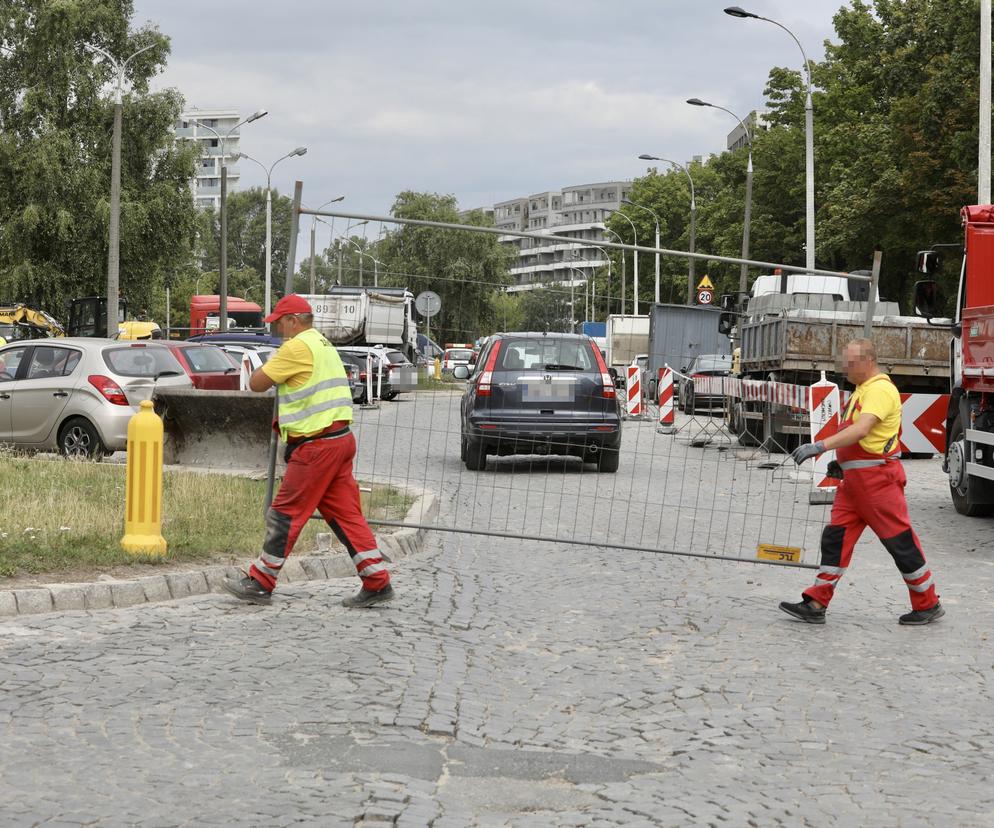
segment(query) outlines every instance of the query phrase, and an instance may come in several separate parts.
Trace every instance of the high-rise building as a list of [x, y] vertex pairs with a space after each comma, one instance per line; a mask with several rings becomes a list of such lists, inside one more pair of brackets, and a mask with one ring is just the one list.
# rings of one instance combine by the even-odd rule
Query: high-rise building
[[[762, 112], [754, 110], [749, 113], [744, 120], [750, 127], [754, 135], [758, 129], [766, 130], [768, 127], [768, 112], [764, 110]], [[745, 131], [740, 123], [727, 136], [726, 142], [728, 151], [734, 151], [746, 145], [747, 140]]]
[[[197, 208], [218, 210], [220, 199], [221, 155], [221, 142], [211, 129], [223, 136], [243, 119], [236, 109], [198, 109], [194, 108], [181, 114], [174, 131], [177, 139], [197, 142], [202, 149], [191, 186]], [[227, 186], [229, 192], [237, 190], [240, 178], [239, 166], [230, 162], [232, 155], [239, 151], [240, 129], [234, 129], [224, 142], [224, 156], [227, 163]]]
[[512, 292], [532, 289], [553, 283], [578, 286], [593, 276], [597, 269], [608, 265], [604, 254], [595, 247], [580, 242], [596, 244], [605, 240], [605, 221], [631, 195], [631, 182], [616, 181], [572, 186], [497, 203], [494, 207], [495, 226], [509, 230], [534, 232], [576, 238], [577, 244], [556, 240], [550, 243], [538, 239], [503, 236], [499, 240], [517, 250], [518, 260], [509, 270], [515, 282], [507, 289]]

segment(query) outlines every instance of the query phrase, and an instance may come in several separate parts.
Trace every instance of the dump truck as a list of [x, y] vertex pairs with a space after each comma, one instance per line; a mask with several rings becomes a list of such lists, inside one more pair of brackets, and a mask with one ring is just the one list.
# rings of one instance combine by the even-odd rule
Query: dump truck
[[623, 387], [625, 381], [626, 369], [638, 355], [649, 353], [650, 316], [646, 315], [630, 315], [612, 314], [606, 318], [606, 362], [609, 369], [614, 369], [616, 385]]
[[[849, 342], [863, 335], [871, 285], [867, 281], [835, 277], [775, 273], [758, 276], [748, 297], [722, 297], [722, 311], [718, 325], [721, 332], [733, 334], [740, 351], [740, 377], [744, 379], [779, 382], [795, 385], [811, 385], [820, 379], [823, 373], [842, 388], [846, 378], [840, 373], [842, 352]], [[949, 330], [932, 326], [915, 316], [903, 316], [897, 303], [882, 300], [875, 297], [872, 333], [881, 369], [890, 375], [901, 393], [945, 394], [948, 390], [950, 371], [948, 355]], [[770, 449], [790, 450], [810, 434], [808, 410], [770, 401], [754, 402], [728, 397], [725, 408], [727, 425], [745, 446], [763, 444]]]
[[[994, 263], [994, 205], [965, 206], [961, 211], [964, 234], [963, 244], [938, 245], [917, 255], [917, 271], [927, 278], [915, 284], [915, 310], [951, 343], [946, 352], [947, 367], [950, 377], [950, 394], [946, 417], [946, 444], [943, 468], [948, 476], [951, 499], [957, 512], [967, 516], [986, 516], [994, 514], [994, 281], [990, 278]], [[941, 265], [941, 248], [956, 250], [953, 258], [961, 260], [954, 315], [951, 320], [939, 319], [943, 302], [934, 277]]]
[[680, 305], [660, 303], [652, 305], [649, 316], [648, 373], [646, 389], [650, 399], [655, 399], [659, 370], [665, 366], [682, 371], [695, 357], [705, 354], [727, 355], [731, 353], [731, 343], [728, 336], [718, 330], [718, 319], [721, 313], [721, 309], [708, 305]]
[[380, 345], [389, 346], [403, 352], [412, 363], [417, 361], [417, 330], [413, 315], [414, 295], [405, 288], [389, 288], [336, 286], [327, 294], [302, 295], [311, 304], [314, 314], [314, 327], [335, 345], [375, 346]]

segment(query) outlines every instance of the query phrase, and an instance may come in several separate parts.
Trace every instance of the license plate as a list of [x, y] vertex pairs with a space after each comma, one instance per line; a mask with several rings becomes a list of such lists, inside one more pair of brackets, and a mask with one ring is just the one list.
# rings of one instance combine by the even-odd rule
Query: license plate
[[390, 377], [391, 383], [398, 391], [410, 391], [417, 389], [417, 371], [415, 367], [411, 366], [405, 366], [393, 370]]
[[524, 402], [541, 403], [572, 402], [574, 395], [574, 383], [570, 381], [532, 380], [524, 380], [522, 384], [522, 397]]

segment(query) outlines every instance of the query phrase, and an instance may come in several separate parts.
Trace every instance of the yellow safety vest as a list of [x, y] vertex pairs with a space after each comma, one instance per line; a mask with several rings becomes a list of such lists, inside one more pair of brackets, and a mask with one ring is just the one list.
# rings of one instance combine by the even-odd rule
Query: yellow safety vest
[[281, 436], [285, 441], [288, 435], [296, 436], [320, 432], [336, 421], [353, 421], [352, 396], [344, 366], [336, 350], [326, 338], [316, 330], [312, 328], [299, 333], [296, 338], [304, 342], [311, 352], [313, 363], [312, 372], [305, 385], [292, 389], [285, 383], [278, 385], [278, 417]]

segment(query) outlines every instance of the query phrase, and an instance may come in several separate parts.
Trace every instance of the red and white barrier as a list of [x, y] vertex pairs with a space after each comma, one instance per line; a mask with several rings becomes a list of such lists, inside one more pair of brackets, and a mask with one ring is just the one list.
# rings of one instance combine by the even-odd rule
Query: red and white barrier
[[641, 370], [639, 366], [628, 366], [626, 380], [626, 415], [629, 417], [641, 417], [643, 413], [641, 383]]
[[[822, 372], [821, 379], [810, 387], [810, 431], [812, 443], [833, 436], [839, 429], [840, 421], [840, 396], [838, 386], [826, 380], [824, 372]], [[814, 476], [816, 488], [824, 491], [837, 488], [839, 480], [828, 476], [828, 467], [831, 461], [835, 459], [835, 450], [823, 453], [814, 459]]]
[[659, 416], [657, 431], [661, 433], [672, 433], [675, 426], [675, 417], [673, 399], [673, 372], [667, 365], [659, 369], [657, 385]]

